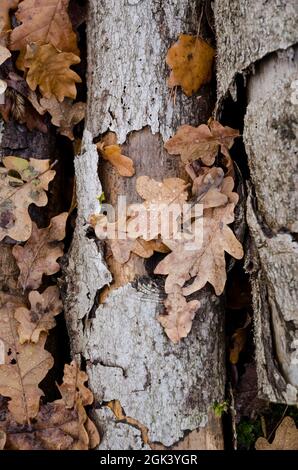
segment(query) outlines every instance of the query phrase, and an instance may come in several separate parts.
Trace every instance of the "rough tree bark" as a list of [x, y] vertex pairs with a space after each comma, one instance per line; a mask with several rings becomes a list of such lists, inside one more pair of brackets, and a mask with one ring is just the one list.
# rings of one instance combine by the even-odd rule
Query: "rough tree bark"
[[247, 204], [247, 219], [251, 240], [251, 249], [247, 256], [247, 267], [251, 261], [251, 280], [253, 299], [258, 386], [260, 395], [271, 401], [292, 404], [297, 403], [298, 378], [298, 368], [297, 251], [297, 203], [296, 199], [297, 183], [295, 173], [297, 166], [297, 92], [292, 87], [298, 76], [297, 45], [297, 4], [296, 0], [284, 1], [277, 0], [265, 1], [219, 0], [214, 3], [217, 38], [217, 54], [218, 102], [220, 108], [229, 90], [235, 97], [235, 81], [237, 74], [243, 74], [246, 80], [247, 104], [244, 126], [244, 139], [251, 179]]
[[[88, 234], [88, 217], [99, 209], [97, 197], [103, 190], [111, 202], [121, 192], [134, 199], [135, 178], [125, 180], [106, 172], [108, 165], [103, 166], [93, 142], [108, 130], [115, 131], [127, 154], [134, 160], [137, 177], [143, 174], [160, 179], [181, 174], [181, 170], [173, 158], [164, 151], [163, 143], [181, 123], [200, 124], [209, 118], [212, 111], [212, 96], [209, 86], [203, 90], [201, 99], [187, 98], [178, 92], [175, 105], [166, 86], [165, 56], [169, 45], [176, 41], [180, 32], [197, 34], [202, 3], [194, 0], [174, 0], [167, 2], [148, 0], [90, 0], [87, 25], [88, 63], [88, 110], [81, 154], [75, 158], [78, 215], [65, 278], [67, 289], [64, 304], [73, 355], [85, 362], [89, 378], [89, 384], [95, 395], [96, 403], [92, 413], [102, 433], [101, 449], [147, 449], [158, 446], [182, 446], [197, 449], [223, 448], [220, 420], [215, 419], [210, 409], [214, 401], [223, 401], [225, 380], [224, 353], [224, 319], [222, 302], [209, 288], [201, 292], [199, 298], [202, 304], [189, 337], [178, 345], [171, 344], [156, 319], [162, 308], [163, 289], [160, 281], [150, 275], [150, 268], [135, 258], [126, 272], [118, 272], [119, 284], [106, 295], [104, 302], [100, 303], [103, 288], [113, 280], [103, 256], [103, 247]], [[139, 429], [126, 423], [119, 423], [105, 403], [118, 399], [126, 415], [140, 422]], [[143, 441], [141, 430], [144, 425], [147, 429], [149, 441]], [[98, 176], [99, 165], [101, 181]]]

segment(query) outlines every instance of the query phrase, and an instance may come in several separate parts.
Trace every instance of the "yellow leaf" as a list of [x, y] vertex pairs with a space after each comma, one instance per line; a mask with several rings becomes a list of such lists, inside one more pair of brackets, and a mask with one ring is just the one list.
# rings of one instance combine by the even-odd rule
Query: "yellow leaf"
[[50, 98], [54, 95], [61, 103], [66, 96], [75, 100], [77, 92], [75, 84], [81, 82], [80, 77], [72, 70], [69, 67], [80, 62], [80, 58], [76, 55], [72, 53], [59, 52], [55, 47], [50, 44], [39, 46], [27, 46], [27, 50], [24, 62], [26, 67], [29, 68], [26, 79], [30, 88], [35, 91], [38, 85], [42, 95], [46, 98]]
[[172, 69], [168, 81], [168, 86], [170, 87], [181, 86], [184, 92], [188, 96], [190, 96], [197, 91], [203, 84], [207, 83], [211, 80], [212, 72], [212, 65], [215, 52], [213, 48], [201, 38], [189, 35], [181, 34], [178, 40], [169, 50], [166, 57], [166, 61], [170, 68]]

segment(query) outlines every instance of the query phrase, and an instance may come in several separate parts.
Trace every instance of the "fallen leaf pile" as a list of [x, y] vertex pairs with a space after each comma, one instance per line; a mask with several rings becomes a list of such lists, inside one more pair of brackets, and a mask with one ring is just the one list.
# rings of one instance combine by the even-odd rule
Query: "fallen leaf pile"
[[[4, 120], [8, 121], [11, 117], [27, 125], [30, 130], [37, 129], [42, 132], [47, 132], [48, 128], [44, 116], [48, 112], [51, 116], [53, 125], [57, 126], [59, 133], [74, 141], [73, 129], [85, 116], [85, 103], [73, 103], [77, 95], [76, 84], [81, 82], [81, 77], [71, 68], [75, 65], [80, 63], [80, 53], [77, 43], [77, 35], [72, 26], [68, 12], [69, 0], [2, 0], [0, 10], [0, 65], [9, 59], [11, 63], [7, 78], [0, 80], [0, 95], [5, 92], [5, 103], [0, 105], [0, 111]], [[13, 14], [18, 22], [16, 27], [12, 28], [9, 17]], [[19, 51], [15, 65], [11, 58], [11, 51]], [[19, 70], [18, 74], [10, 71], [14, 64]], [[25, 108], [25, 112], [17, 113], [14, 108]], [[23, 78], [25, 82], [20, 90], [18, 82]]]
[[[234, 191], [233, 166], [229, 151], [239, 132], [210, 119], [207, 125], [203, 124], [196, 128], [185, 125], [180, 127], [175, 135], [164, 145], [170, 154], [179, 155], [192, 179], [192, 185], [180, 178], [167, 178], [160, 182], [145, 176], [138, 177], [136, 181], [136, 191], [144, 201], [142, 205], [129, 205], [126, 212], [118, 221], [110, 221], [103, 213], [91, 215], [90, 221], [98, 238], [105, 239], [115, 260], [122, 265], [128, 263], [132, 254], [148, 259], [156, 250], [167, 254], [157, 265], [154, 274], [166, 276], [165, 289], [167, 296], [165, 303], [166, 312], [158, 318], [169, 338], [175, 343], [187, 336], [191, 329], [192, 322], [200, 304], [197, 300], [188, 301], [186, 297], [199, 291], [208, 283], [212, 285], [217, 295], [222, 294], [226, 281], [226, 253], [237, 259], [243, 258], [243, 249], [229, 225], [234, 222], [234, 210], [239, 197]], [[186, 215], [189, 223], [190, 233], [186, 236], [179, 237], [184, 204], [189, 203]], [[194, 215], [189, 208], [201, 203], [202, 215]], [[216, 159], [221, 160], [222, 167], [214, 166]], [[173, 215], [170, 219], [167, 214], [172, 210]], [[197, 223], [203, 215], [203, 224]], [[104, 150], [104, 144], [100, 143], [100, 148]]]
[[48, 227], [40, 228], [31, 219], [28, 209], [30, 204], [44, 207], [47, 203], [46, 189], [55, 175], [48, 160], [26, 159], [11, 156], [3, 158], [0, 170], [1, 185], [0, 190], [0, 229], [1, 239], [6, 238], [15, 243], [11, 251], [19, 268], [18, 283], [19, 289], [12, 295], [0, 292], [0, 395], [7, 398], [7, 406], [1, 408], [0, 435], [0, 447], [5, 449], [20, 450], [44, 449], [57, 450], [89, 449], [98, 446], [99, 436], [95, 427], [86, 414], [85, 407], [93, 402], [93, 395], [85, 385], [88, 376], [73, 362], [65, 366], [63, 383], [58, 388], [62, 398], [52, 403], [41, 401], [44, 394], [40, 384], [54, 364], [54, 360], [50, 352], [46, 350], [45, 345], [49, 331], [56, 326], [55, 318], [63, 310], [58, 287], [54, 285], [44, 287], [44, 277], [57, 273], [61, 269], [58, 260], [63, 254], [63, 241], [68, 213], [62, 213], [52, 218]]

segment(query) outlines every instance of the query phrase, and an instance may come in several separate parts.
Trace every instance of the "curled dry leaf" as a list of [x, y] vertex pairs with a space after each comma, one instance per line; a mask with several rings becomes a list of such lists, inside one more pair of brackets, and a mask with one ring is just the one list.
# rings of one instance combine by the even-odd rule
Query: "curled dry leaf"
[[10, 157], [4, 157], [2, 161], [4, 168], [0, 168], [0, 178], [1, 182], [0, 193], [0, 241], [6, 236], [18, 241], [26, 241], [30, 236], [32, 228], [32, 222], [28, 212], [29, 205], [33, 203], [38, 206], [45, 206], [47, 203], [46, 191], [49, 183], [54, 177], [55, 171], [50, 169], [49, 160], [39, 160], [30, 158], [29, 161], [18, 157], [8, 156]]
[[40, 397], [43, 396], [43, 392], [38, 386], [54, 363], [52, 355], [43, 348], [46, 340], [46, 335], [42, 334], [38, 343], [34, 344], [29, 343], [21, 345], [18, 341], [15, 322], [12, 317], [12, 313], [8, 313], [11, 332], [11, 338], [10, 342], [13, 346], [10, 356], [12, 358], [10, 364], [5, 364], [0, 366], [0, 392], [4, 397], [9, 397], [8, 408], [14, 419], [19, 423], [30, 423], [30, 420], [37, 415], [39, 408]]
[[204, 210], [203, 231], [201, 235], [196, 230], [202, 231], [201, 226], [192, 225], [192, 239], [183, 240], [163, 240], [163, 242], [173, 251], [160, 262], [155, 269], [155, 274], [159, 274], [168, 275], [165, 285], [165, 289], [167, 293], [174, 292], [176, 284], [182, 287], [186, 281], [194, 278], [192, 283], [183, 289], [183, 295], [189, 295], [201, 289], [208, 282], [213, 285], [217, 296], [222, 293], [226, 282], [225, 251], [237, 259], [241, 259], [243, 255], [242, 245], [237, 239], [228, 225], [234, 221], [234, 209], [238, 199], [238, 195], [232, 192], [233, 186], [233, 179], [229, 177], [224, 180], [222, 188], [222, 193], [227, 195], [229, 201], [225, 206]]
[[188, 96], [190, 96], [197, 91], [202, 85], [207, 83], [211, 80], [212, 74], [212, 65], [215, 53], [215, 50], [205, 41], [199, 37], [184, 34], [180, 35], [178, 40], [169, 50], [166, 57], [166, 61], [170, 68], [172, 69], [168, 81], [168, 86], [170, 87], [181, 86], [184, 92]]
[[112, 132], [108, 132], [101, 141], [96, 144], [98, 150], [101, 154], [104, 159], [108, 161], [113, 165], [120, 175], [126, 177], [130, 177], [134, 175], [135, 171], [132, 159], [126, 156], [121, 154], [121, 147], [117, 143], [117, 138], [116, 134]]
[[209, 126], [202, 124], [196, 128], [188, 125], [181, 126], [173, 137], [166, 142], [165, 147], [170, 154], [181, 155], [181, 160], [186, 163], [199, 159], [206, 165], [211, 166], [214, 162], [219, 150], [226, 156], [229, 156], [229, 150], [232, 146], [235, 138], [239, 135], [239, 131], [226, 126], [226, 127], [223, 126], [216, 121], [210, 119]]
[[77, 94], [76, 87], [76, 83], [80, 83], [81, 79], [78, 74], [69, 68], [72, 65], [80, 63], [80, 58], [76, 55], [72, 53], [60, 52], [51, 44], [41, 45], [43, 46], [32, 45], [27, 47], [26, 53], [24, 61], [25, 67], [29, 69], [26, 78], [28, 84], [31, 90], [35, 91], [38, 85], [43, 96], [48, 99], [54, 96], [61, 102], [67, 97], [75, 99]]
[[293, 419], [287, 415], [278, 427], [275, 433], [275, 437], [272, 443], [269, 443], [268, 440], [262, 437], [258, 438], [255, 444], [256, 450], [298, 450], [298, 430]]
[[70, 365], [65, 364], [64, 369], [63, 383], [58, 387], [64, 403], [67, 408], [73, 408], [79, 399], [82, 404], [84, 406], [92, 404], [93, 400], [93, 393], [83, 384], [88, 380], [88, 376], [85, 372], [80, 370], [76, 361], [72, 361]]
[[158, 320], [164, 328], [167, 335], [173, 343], [177, 343], [188, 335], [191, 329], [193, 320], [200, 305], [199, 300], [194, 300], [187, 302], [181, 291], [180, 287], [176, 285], [168, 296], [164, 303], [168, 314], [163, 315], [159, 315]]
[[51, 219], [50, 225], [46, 228], [38, 229], [37, 225], [33, 223], [31, 236], [24, 246], [14, 246], [13, 250], [13, 254], [20, 270], [19, 281], [19, 285], [24, 289], [36, 289], [41, 285], [43, 274], [50, 275], [57, 273], [60, 269], [57, 259], [63, 255], [63, 244], [61, 241], [65, 236], [65, 226], [68, 215], [69, 214], [65, 212]]
[[19, 323], [18, 330], [19, 340], [21, 344], [27, 342], [38, 343], [41, 332], [47, 332], [55, 326], [56, 324], [54, 317], [62, 311], [62, 302], [59, 298], [59, 290], [57, 286], [50, 286], [41, 294], [37, 291], [31, 291], [28, 296], [31, 307], [30, 310], [25, 307], [20, 307], [15, 310], [15, 318]]
[[73, 103], [70, 99], [66, 98], [61, 104], [55, 97], [49, 99], [43, 98], [40, 100], [40, 104], [44, 112], [48, 111], [52, 117], [51, 122], [55, 126], [59, 127], [59, 133], [67, 137], [71, 140], [74, 140], [73, 130], [74, 126], [83, 120], [85, 116], [86, 107], [86, 103], [81, 102]]
[[39, 45], [50, 44], [61, 51], [66, 52], [70, 52], [79, 55], [79, 50], [77, 46], [77, 40], [76, 35], [73, 31], [71, 22], [68, 15], [68, 6], [69, 0], [23, 0], [20, 4], [16, 13], [16, 18], [22, 24], [13, 29], [10, 39], [10, 49], [24, 51], [29, 44], [36, 43]]
[[87, 450], [89, 446], [89, 434], [85, 426], [88, 418], [83, 407], [68, 409], [58, 401], [42, 405], [40, 410], [33, 422], [28, 425], [24, 425], [20, 426], [9, 414], [5, 421], [0, 423], [0, 428], [4, 429], [7, 435], [7, 439], [5, 448], [8, 450]]
[[0, 306], [0, 315], [1, 319], [0, 328], [0, 338], [2, 353], [0, 364], [9, 364], [11, 361], [16, 359], [16, 354], [18, 343], [17, 335], [16, 324], [14, 317], [14, 313], [15, 309], [23, 305], [22, 299], [20, 299], [15, 296], [10, 295], [1, 293]]
[[204, 205], [204, 209], [225, 205], [228, 201], [228, 196], [221, 191], [224, 178], [224, 173], [222, 169], [217, 167], [210, 168], [206, 167], [202, 167], [200, 175], [194, 179], [193, 183], [192, 192], [195, 197], [196, 203], [200, 203]]

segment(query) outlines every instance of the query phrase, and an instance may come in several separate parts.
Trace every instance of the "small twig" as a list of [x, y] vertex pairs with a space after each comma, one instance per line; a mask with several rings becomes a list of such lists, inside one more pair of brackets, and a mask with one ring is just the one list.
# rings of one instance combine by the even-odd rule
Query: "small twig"
[[273, 429], [269, 435], [267, 439], [269, 441], [273, 434], [279, 426], [281, 423], [285, 415], [288, 408], [288, 405], [286, 405], [286, 406], [282, 415], [282, 416], [277, 424]]

